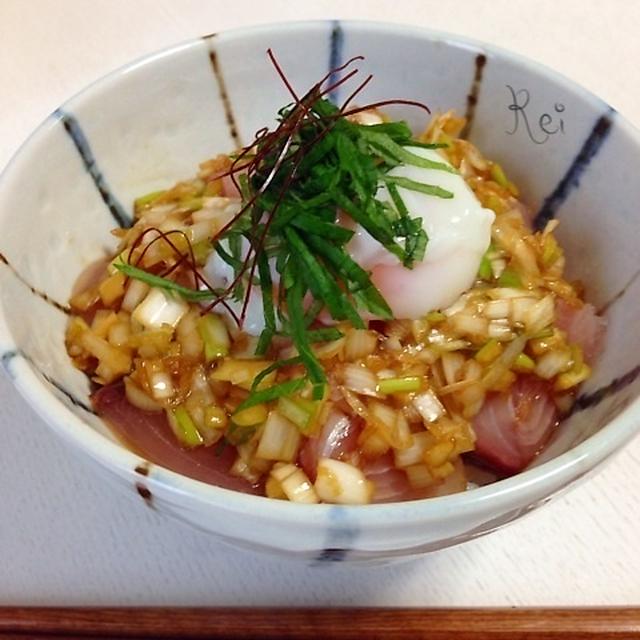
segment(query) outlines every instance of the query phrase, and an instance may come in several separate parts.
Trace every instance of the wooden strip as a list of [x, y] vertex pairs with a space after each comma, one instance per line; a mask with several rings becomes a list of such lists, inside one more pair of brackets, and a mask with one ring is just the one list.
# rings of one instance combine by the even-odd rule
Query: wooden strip
[[329, 609], [217, 608], [201, 609], [179, 608], [18, 608], [0, 608], [0, 639], [29, 637], [118, 638], [249, 638], [318, 640], [324, 638], [355, 640], [374, 640], [382, 638], [421, 640], [526, 640], [534, 638], [572, 640], [595, 638], [606, 640], [622, 638], [640, 638], [640, 607], [565, 609], [401, 609], [347, 608]]

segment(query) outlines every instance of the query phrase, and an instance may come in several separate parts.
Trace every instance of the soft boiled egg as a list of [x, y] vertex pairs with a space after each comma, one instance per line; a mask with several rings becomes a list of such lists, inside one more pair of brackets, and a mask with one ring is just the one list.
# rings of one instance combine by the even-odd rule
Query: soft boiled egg
[[[432, 311], [447, 307], [474, 284], [482, 257], [489, 247], [494, 213], [482, 206], [460, 174], [403, 164], [391, 170], [389, 175], [438, 186], [453, 193], [453, 198], [446, 199], [399, 187], [398, 191], [412, 217], [420, 217], [429, 240], [423, 260], [409, 269], [358, 225], [354, 227], [355, 233], [347, 248], [352, 258], [371, 274], [371, 279], [388, 303], [396, 319], [417, 319]], [[406, 147], [411, 152], [432, 161], [449, 164], [436, 150], [419, 147]], [[391, 201], [386, 187], [381, 187], [377, 196], [380, 200]]]
[[[438, 186], [453, 193], [453, 198], [446, 199], [399, 187], [398, 191], [412, 217], [419, 217], [429, 239], [423, 260], [408, 269], [360, 226], [341, 216], [343, 224], [348, 225], [356, 232], [346, 248], [354, 260], [371, 274], [371, 279], [388, 303], [396, 319], [417, 319], [432, 311], [447, 307], [474, 284], [482, 257], [489, 246], [494, 213], [483, 207], [462, 177], [456, 173], [401, 164], [389, 172], [391, 176], [408, 178], [414, 181]], [[203, 269], [212, 286], [225, 288], [234, 280], [233, 269], [215, 251]], [[264, 327], [261, 292], [256, 286], [252, 291], [243, 328], [249, 334], [258, 335]], [[406, 147], [413, 153], [433, 161], [447, 164], [446, 160], [435, 150], [419, 147]], [[241, 312], [242, 301], [229, 299], [228, 304], [238, 316]], [[391, 201], [386, 187], [381, 186], [377, 195], [380, 200]], [[272, 278], [277, 284], [279, 274], [272, 267]], [[248, 250], [248, 242], [244, 241], [243, 252]], [[228, 313], [221, 305], [217, 312]]]

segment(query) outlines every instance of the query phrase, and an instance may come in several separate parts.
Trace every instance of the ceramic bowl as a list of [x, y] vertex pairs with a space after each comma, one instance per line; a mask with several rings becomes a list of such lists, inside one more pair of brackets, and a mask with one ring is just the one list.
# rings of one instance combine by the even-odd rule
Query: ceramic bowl
[[[211, 35], [149, 56], [103, 78], [64, 104], [37, 129], [7, 167], [0, 182], [0, 346], [4, 367], [22, 394], [56, 433], [97, 470], [160, 512], [171, 514], [238, 545], [314, 560], [365, 560], [417, 554], [453, 545], [488, 532], [532, 510], [594, 469], [640, 430], [639, 388], [640, 332], [625, 330], [633, 326], [640, 308], [637, 249], [640, 238], [640, 185], [635, 174], [640, 162], [640, 142], [637, 132], [604, 102], [554, 72], [491, 46], [424, 30], [379, 24], [328, 21], [270, 26]], [[76, 277], [92, 261], [115, 244], [109, 230], [130, 220], [133, 198], [193, 175], [199, 161], [251, 141], [256, 130], [273, 123], [273, 114], [291, 99], [265, 55], [271, 46], [293, 85], [302, 91], [353, 55], [365, 55], [361, 70], [376, 75], [361, 97], [363, 103], [395, 97], [424, 101], [434, 112], [453, 108], [469, 117], [468, 135], [487, 156], [498, 160], [522, 189], [523, 199], [538, 212], [538, 222], [555, 217], [561, 221], [559, 235], [568, 255], [569, 277], [583, 280], [588, 300], [604, 311], [609, 325], [605, 351], [580, 395], [572, 415], [562, 423], [552, 443], [531, 468], [511, 478], [457, 495], [413, 502], [355, 507], [295, 504], [236, 493], [198, 482], [147, 462], [120, 445], [91, 410], [87, 378], [72, 366], [64, 350], [65, 305]], [[424, 116], [416, 110], [395, 108], [390, 113], [419, 127]]]

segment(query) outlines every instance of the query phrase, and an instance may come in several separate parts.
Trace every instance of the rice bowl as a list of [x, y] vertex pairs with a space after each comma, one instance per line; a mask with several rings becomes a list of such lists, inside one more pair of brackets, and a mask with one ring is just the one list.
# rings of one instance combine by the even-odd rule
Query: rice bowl
[[[182, 46], [134, 66], [127, 74], [115, 74], [72, 101], [42, 126], [4, 174], [1, 189], [4, 235], [2, 251], [8, 265], [36, 290], [61, 304], [68, 299], [75, 276], [100, 252], [113, 225], [111, 213], [135, 198], [189, 175], [198, 162], [222, 149], [234, 149], [233, 136], [225, 126], [230, 103], [240, 138], [257, 129], [264, 112], [282, 105], [282, 94], [267, 96], [268, 88], [261, 84], [267, 105], [257, 113], [240, 108], [255, 101], [247, 74], [258, 73], [239, 64], [236, 50], [262, 52], [277, 39], [279, 55], [303, 86], [324, 73], [340, 42], [343, 57], [363, 53], [385, 94], [406, 95], [393, 71], [405, 63], [400, 45], [423, 46], [437, 72], [438, 60], [445, 60], [461, 77], [453, 88], [434, 72], [410, 85], [433, 109], [454, 107], [464, 114], [477, 71], [477, 56], [486, 56], [470, 137], [489, 157], [498, 158], [516, 184], [521, 185], [527, 201], [561, 219], [559, 234], [569, 257], [578, 256], [585, 228], [598, 228], [597, 211], [607, 200], [603, 187], [624, 195], [612, 211], [611, 239], [599, 235], [600, 251], [589, 265], [575, 259], [573, 275], [587, 283], [587, 298], [600, 308], [616, 296], [629, 279], [633, 231], [629, 227], [634, 185], [616, 190], [615, 177], [603, 172], [610, 153], [633, 162], [637, 151], [634, 132], [604, 104], [550, 73], [494, 49], [418, 31], [372, 25], [315, 23], [225, 34]], [[323, 555], [357, 559], [390, 555], [405, 555], [446, 546], [489, 530], [522, 514], [591, 469], [636, 432], [630, 415], [634, 393], [634, 338], [622, 345], [617, 328], [634, 315], [634, 298], [625, 295], [607, 309], [611, 337], [571, 418], [565, 422], [537, 466], [507, 480], [459, 495], [412, 503], [355, 507], [287, 505], [208, 487], [146, 462], [117, 445], [99, 420], [89, 412], [87, 380], [67, 363], [62, 340], [67, 317], [25, 287], [5, 264], [3, 279], [3, 360], [19, 387], [55, 429], [133, 489], [141, 483], [153, 498], [154, 505], [236, 542], [319, 558], [327, 548], [343, 550]], [[516, 78], [534, 93], [565, 104], [567, 113], [564, 137], [550, 140], [546, 149], [525, 145], [524, 130], [513, 132], [512, 98], [505, 84], [517, 87]], [[295, 41], [301, 34], [319, 48], [316, 62], [303, 66], [295, 57]], [[9, 224], [6, 211], [44, 211], [51, 223], [34, 230], [26, 213]], [[22, 186], [26, 172], [48, 195], [31, 203]], [[40, 145], [47, 143], [54, 166], [30, 168]], [[131, 89], [143, 79], [156, 95], [136, 94], [136, 108], [131, 110]], [[96, 187], [96, 169], [113, 196], [108, 207]], [[210, 62], [211, 49], [224, 76], [224, 100]], [[122, 137], [119, 151], [109, 143], [114, 132], [122, 131], [126, 121], [129, 134]], [[151, 139], [156, 146], [153, 171], [145, 164]], [[98, 108], [106, 94], [114, 106], [108, 117]], [[74, 235], [79, 211], [88, 219], [80, 235]], [[46, 318], [46, 331], [29, 325], [29, 318]], [[182, 97], [157, 109], [158, 95]], [[388, 54], [381, 60], [375, 45], [384, 37]], [[575, 167], [583, 167], [579, 189], [566, 188], [576, 180]], [[200, 112], [202, 103], [218, 105], [213, 116]], [[158, 134], [173, 128], [170, 141]], [[616, 254], [616, 260], [602, 261], [599, 256]], [[58, 185], [75, 185], [63, 195]], [[581, 222], [572, 222], [579, 209]]]

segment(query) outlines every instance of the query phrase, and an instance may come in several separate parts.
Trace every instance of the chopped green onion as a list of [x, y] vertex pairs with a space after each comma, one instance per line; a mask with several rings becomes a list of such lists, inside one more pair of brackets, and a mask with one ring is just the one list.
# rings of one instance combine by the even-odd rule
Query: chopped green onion
[[206, 361], [209, 362], [228, 355], [230, 346], [230, 338], [226, 327], [221, 317], [215, 314], [208, 314], [199, 318], [197, 322], [197, 330], [204, 343], [205, 357]]
[[517, 357], [514, 363], [514, 368], [524, 372], [534, 371], [535, 367], [535, 361], [524, 353], [520, 353]]
[[446, 320], [446, 316], [442, 312], [438, 311], [433, 311], [428, 313], [425, 318], [428, 322], [432, 324], [436, 324], [445, 320]]
[[198, 265], [203, 265], [206, 261], [212, 249], [212, 243], [208, 240], [203, 240], [192, 245], [192, 248], [195, 260]]
[[[240, 426], [232, 422], [226, 432], [224, 442], [231, 444], [235, 446], [246, 444], [251, 440], [257, 431], [257, 427], [252, 425], [250, 426]], [[221, 445], [220, 452], [216, 451], [216, 455], [221, 455], [224, 445]]]
[[188, 198], [180, 201], [180, 205], [181, 207], [190, 211], [196, 211], [200, 210], [203, 206], [203, 198]]
[[290, 395], [299, 391], [306, 385], [306, 378], [295, 378], [285, 382], [274, 385], [263, 390], [254, 392], [238, 406], [234, 414], [259, 404], [275, 400], [283, 396]]
[[378, 391], [383, 394], [388, 394], [418, 391], [421, 387], [422, 381], [420, 377], [416, 376], [411, 376], [409, 377], [384, 379], [379, 381], [378, 386]]
[[307, 433], [311, 430], [318, 407], [318, 401], [308, 401], [301, 398], [294, 398], [283, 396], [279, 398], [277, 407], [279, 412], [298, 427], [302, 433]]
[[553, 336], [554, 334], [554, 330], [552, 327], [548, 327], [530, 336], [530, 339], [534, 339], [534, 340], [547, 338]]
[[134, 204], [135, 210], [142, 208], [150, 204], [161, 196], [165, 194], [167, 190], [158, 190], [146, 194], [135, 199]]
[[487, 364], [494, 361], [503, 351], [502, 345], [494, 338], [491, 338], [475, 353], [475, 359], [482, 364]]
[[494, 163], [491, 168], [490, 172], [493, 180], [501, 186], [508, 189], [510, 184], [502, 168], [498, 163]]
[[173, 431], [180, 443], [188, 447], [195, 447], [203, 444], [204, 440], [202, 436], [199, 432], [191, 417], [184, 406], [179, 406], [170, 412], [171, 420], [168, 420]]
[[492, 271], [491, 262], [485, 253], [482, 258], [479, 266], [478, 273], [478, 278], [482, 280], [492, 280]]
[[506, 267], [498, 279], [498, 285], [502, 287], [515, 288], [522, 288], [522, 282], [520, 277], [518, 273], [512, 269]]
[[259, 425], [267, 419], [268, 412], [265, 404], [260, 403], [239, 411], [234, 412], [232, 421], [235, 425], [243, 427]]

